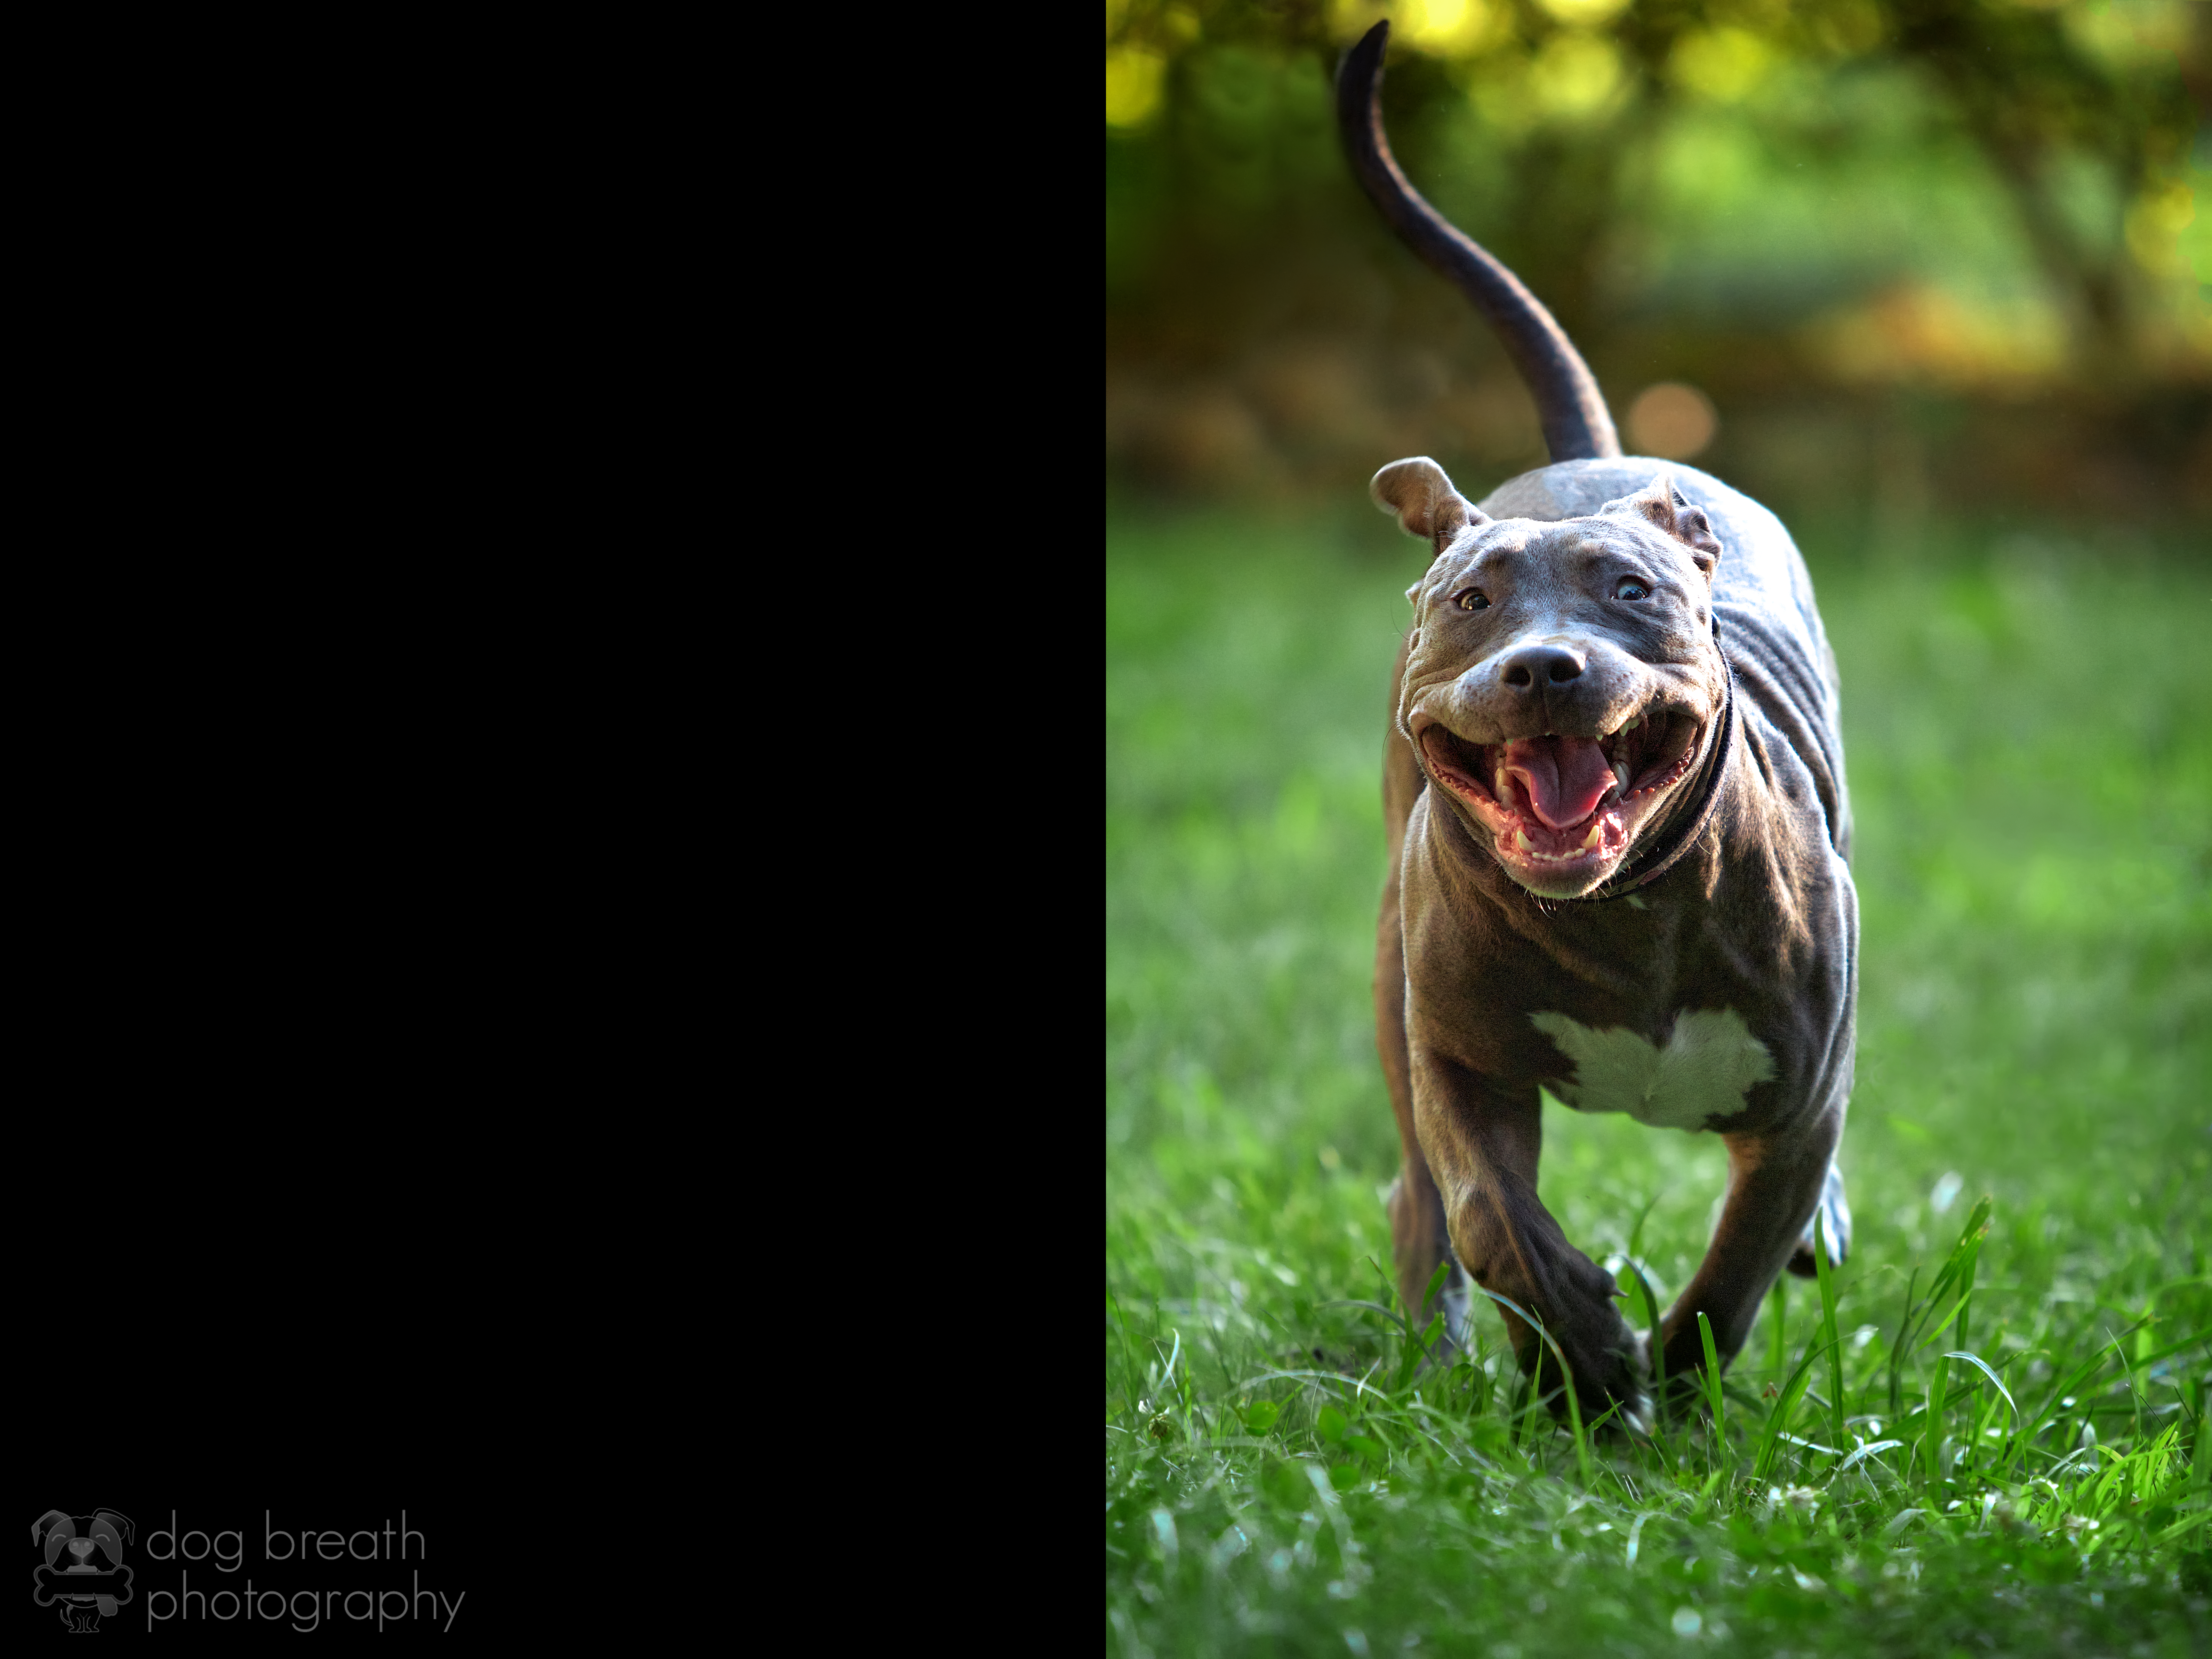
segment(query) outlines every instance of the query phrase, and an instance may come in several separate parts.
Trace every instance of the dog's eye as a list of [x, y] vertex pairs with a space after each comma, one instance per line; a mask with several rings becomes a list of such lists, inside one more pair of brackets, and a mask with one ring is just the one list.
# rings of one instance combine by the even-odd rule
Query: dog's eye
[[1478, 611], [1487, 608], [1491, 601], [1477, 588], [1469, 588], [1455, 596], [1455, 601], [1463, 611]]
[[1617, 585], [1615, 597], [1620, 599], [1634, 601], [1645, 599], [1650, 597], [1650, 590], [1643, 582], [1632, 578], [1625, 578]]

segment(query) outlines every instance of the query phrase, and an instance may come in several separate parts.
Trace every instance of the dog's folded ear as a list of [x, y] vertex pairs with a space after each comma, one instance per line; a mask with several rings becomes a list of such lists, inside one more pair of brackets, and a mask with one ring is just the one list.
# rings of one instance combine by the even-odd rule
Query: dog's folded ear
[[1605, 503], [1599, 510], [1601, 515], [1638, 517], [1689, 548], [1693, 562], [1710, 581], [1721, 557], [1722, 548], [1705, 510], [1690, 503], [1674, 485], [1670, 476], [1662, 472], [1637, 494]]
[[1370, 482], [1370, 495], [1380, 510], [1395, 515], [1404, 532], [1428, 539], [1439, 553], [1464, 526], [1490, 522], [1488, 517], [1458, 493], [1439, 465], [1424, 455], [1396, 461], [1381, 469]]

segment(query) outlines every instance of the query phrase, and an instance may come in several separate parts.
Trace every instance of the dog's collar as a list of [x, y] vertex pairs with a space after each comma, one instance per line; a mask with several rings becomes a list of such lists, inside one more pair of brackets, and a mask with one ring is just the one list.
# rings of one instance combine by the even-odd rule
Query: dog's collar
[[1733, 667], [1719, 641], [1717, 612], [1711, 618], [1715, 645], [1722, 658], [1724, 675], [1723, 703], [1717, 736], [1707, 761], [1697, 796], [1678, 828], [1629, 861], [1641, 866], [1633, 875], [1617, 872], [1600, 887], [1568, 902], [1597, 902], [1627, 896], [1658, 879], [1680, 860], [1702, 836], [1717, 809], [1729, 750], [1734, 739], [1735, 688]]

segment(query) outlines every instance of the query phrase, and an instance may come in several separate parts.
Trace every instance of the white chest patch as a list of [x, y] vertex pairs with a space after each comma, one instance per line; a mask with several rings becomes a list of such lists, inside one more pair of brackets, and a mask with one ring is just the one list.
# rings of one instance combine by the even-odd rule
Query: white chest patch
[[1749, 1087], [1777, 1075], [1771, 1054], [1734, 1009], [1681, 1012], [1663, 1048], [1626, 1029], [1591, 1030], [1560, 1012], [1536, 1012], [1530, 1019], [1575, 1064], [1575, 1079], [1555, 1089], [1565, 1103], [1583, 1112], [1623, 1112], [1648, 1125], [1698, 1132], [1709, 1118], [1740, 1113]]

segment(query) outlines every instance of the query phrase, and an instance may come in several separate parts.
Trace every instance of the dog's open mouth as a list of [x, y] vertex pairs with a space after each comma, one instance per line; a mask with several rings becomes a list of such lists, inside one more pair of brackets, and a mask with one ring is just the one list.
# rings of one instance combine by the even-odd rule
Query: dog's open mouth
[[1439, 724], [1428, 724], [1419, 735], [1431, 775], [1468, 804], [1492, 834], [1496, 854], [1510, 867], [1544, 878], [1545, 886], [1585, 887], [1623, 856], [1638, 824], [1692, 767], [1703, 736], [1704, 724], [1686, 712], [1634, 717], [1615, 731], [1594, 738], [1553, 735], [1486, 744], [1462, 740]]

